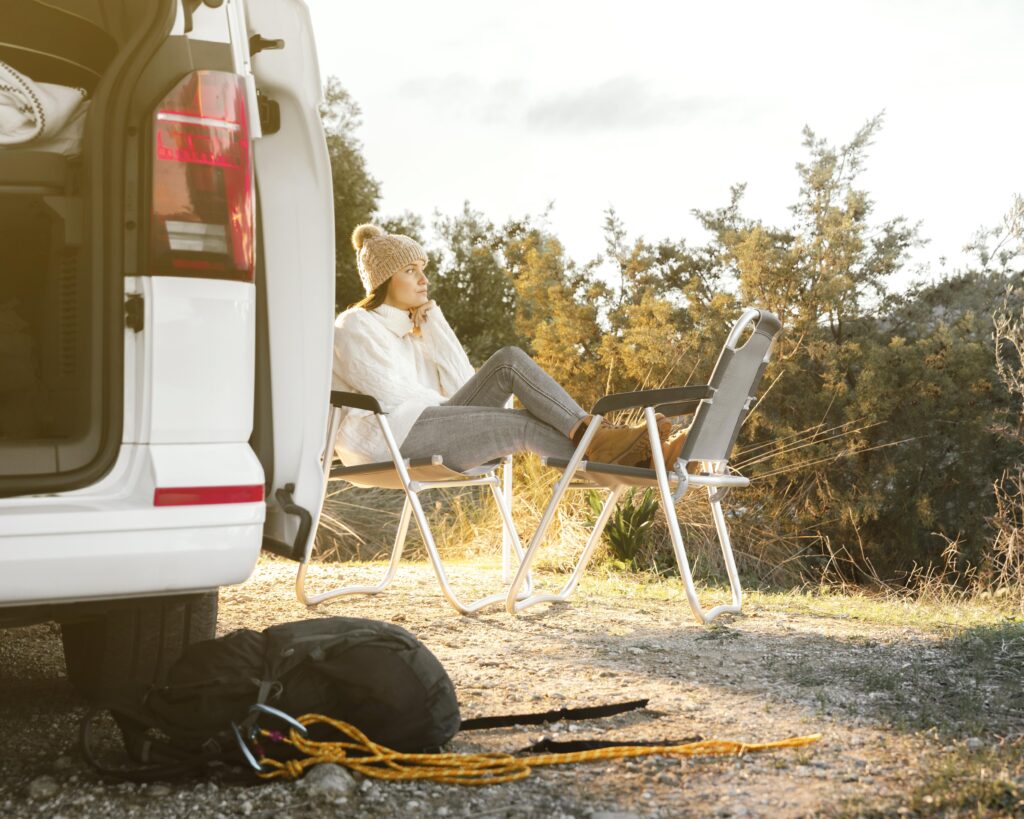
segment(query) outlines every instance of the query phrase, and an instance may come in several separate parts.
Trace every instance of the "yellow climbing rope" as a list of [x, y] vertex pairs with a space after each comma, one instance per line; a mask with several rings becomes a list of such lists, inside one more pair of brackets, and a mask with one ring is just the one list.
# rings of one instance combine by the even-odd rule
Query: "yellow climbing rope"
[[323, 763], [339, 764], [369, 777], [388, 780], [430, 780], [442, 783], [466, 785], [486, 785], [525, 779], [535, 767], [601, 760], [649, 756], [728, 756], [780, 748], [802, 747], [819, 741], [821, 733], [764, 743], [747, 743], [725, 740], [707, 740], [672, 746], [624, 746], [569, 753], [547, 754], [518, 757], [504, 753], [465, 754], [453, 753], [427, 754], [401, 753], [377, 744], [351, 724], [316, 714], [307, 714], [297, 720], [304, 726], [325, 722], [347, 736], [351, 741], [320, 742], [304, 737], [293, 728], [286, 737], [271, 731], [260, 730], [260, 734], [291, 745], [306, 756], [299, 759], [282, 761], [266, 758], [258, 760], [267, 769], [258, 775], [267, 779], [280, 778], [299, 779], [308, 767]]

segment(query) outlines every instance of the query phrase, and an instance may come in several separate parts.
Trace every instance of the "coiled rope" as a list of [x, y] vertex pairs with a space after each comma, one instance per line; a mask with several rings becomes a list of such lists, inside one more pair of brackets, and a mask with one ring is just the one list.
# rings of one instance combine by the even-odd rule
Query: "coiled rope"
[[713, 739], [672, 746], [618, 746], [578, 752], [546, 754], [519, 757], [504, 753], [463, 754], [459, 753], [402, 753], [373, 742], [354, 725], [317, 714], [306, 714], [297, 720], [305, 726], [321, 723], [330, 725], [348, 737], [349, 741], [316, 741], [303, 736], [293, 727], [286, 736], [278, 732], [261, 729], [259, 735], [290, 745], [303, 754], [303, 758], [282, 761], [264, 757], [259, 760], [265, 770], [257, 775], [266, 779], [282, 778], [299, 779], [309, 767], [324, 763], [338, 764], [371, 778], [390, 780], [429, 780], [441, 783], [479, 786], [520, 780], [528, 777], [533, 768], [601, 760], [656, 756], [688, 757], [697, 756], [740, 756], [746, 753], [806, 746], [819, 741], [821, 733], [763, 743], [749, 743]]

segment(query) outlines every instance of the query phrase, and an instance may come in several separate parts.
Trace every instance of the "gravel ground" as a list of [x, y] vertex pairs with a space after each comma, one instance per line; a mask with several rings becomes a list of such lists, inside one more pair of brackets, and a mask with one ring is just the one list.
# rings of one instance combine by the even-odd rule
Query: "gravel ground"
[[[912, 813], [910, 795], [925, 782], [941, 755], [989, 742], [989, 735], [1022, 729], [1024, 714], [1011, 700], [1020, 678], [987, 694], [970, 728], [926, 731], [900, 718], [949, 691], [929, 688], [928, 658], [945, 658], [943, 640], [928, 630], [755, 604], [719, 627], [699, 627], [680, 598], [656, 600], [627, 585], [615, 592], [584, 585], [571, 605], [535, 608], [514, 619], [497, 610], [470, 618], [457, 616], [442, 602], [428, 565], [405, 565], [392, 591], [375, 598], [354, 598], [308, 611], [293, 599], [294, 564], [266, 557], [246, 584], [221, 591], [220, 632], [310, 617], [342, 614], [392, 620], [415, 632], [442, 661], [456, 684], [464, 717], [651, 698], [648, 709], [595, 721], [467, 733], [452, 742], [455, 751], [516, 750], [544, 737], [636, 741], [701, 736], [755, 742], [821, 732], [823, 741], [810, 747], [728, 758], [614, 760], [534, 771], [525, 781], [481, 788], [370, 781], [310, 783], [247, 784], [225, 771], [203, 779], [144, 785], [102, 782], [84, 763], [76, 748], [76, 723], [85, 708], [67, 682], [56, 625], [0, 631], [0, 813], [6, 816], [358, 816], [365, 817], [423, 816], [478, 817], [790, 816]], [[492, 590], [498, 578], [492, 570], [473, 565], [452, 567], [450, 574], [462, 590]], [[333, 564], [314, 567], [315, 582], [374, 578], [380, 567]], [[963, 677], [955, 668], [942, 679]]]

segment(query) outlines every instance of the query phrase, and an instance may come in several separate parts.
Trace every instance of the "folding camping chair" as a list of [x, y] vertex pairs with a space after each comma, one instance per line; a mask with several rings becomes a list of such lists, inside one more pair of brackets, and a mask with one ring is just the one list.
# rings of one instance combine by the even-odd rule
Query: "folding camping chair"
[[[597, 401], [592, 410], [594, 418], [570, 459], [544, 458], [545, 465], [564, 469], [506, 595], [506, 609], [513, 614], [541, 602], [564, 602], [575, 589], [618, 501], [627, 488], [656, 486], [691, 610], [699, 622], [708, 623], [721, 614], [740, 612], [742, 593], [721, 501], [732, 488], [749, 486], [748, 478], [727, 473], [727, 462], [742, 423], [751, 408], [775, 338], [782, 326], [778, 319], [767, 311], [747, 308], [729, 333], [708, 385], [658, 389], [608, 395]], [[590, 489], [596, 486], [611, 490], [572, 574], [558, 593], [521, 594], [529, 569], [566, 489]], [[704, 611], [697, 597], [674, 506], [692, 486], [706, 486], [731, 588], [732, 602]], [[589, 462], [583, 459], [601, 417], [609, 411], [642, 408], [651, 444], [654, 469]], [[665, 463], [656, 424], [655, 410], [670, 416], [694, 413], [692, 425], [671, 473]], [[690, 475], [686, 466], [699, 463], [699, 471]], [[743, 346], [737, 346], [748, 327], [752, 329]]]
[[[332, 390], [331, 399], [332, 408], [327, 449], [323, 457], [325, 473], [330, 475], [334, 444], [341, 419], [341, 408], [346, 407], [373, 411], [391, 454], [391, 460], [342, 468], [332, 474], [360, 487], [389, 488], [404, 491], [406, 496], [388, 567], [381, 581], [374, 585], [351, 585], [316, 594], [308, 594], [305, 588], [306, 573], [312, 550], [313, 538], [309, 538], [296, 581], [297, 596], [306, 606], [313, 606], [330, 599], [353, 594], [376, 594], [385, 590], [394, 579], [407, 537], [410, 517], [414, 515], [443, 594], [450, 604], [463, 615], [507, 599], [504, 591], [467, 603], [462, 602], [450, 586], [428, 521], [418, 497], [420, 493], [432, 489], [484, 485], [488, 485], [501, 513], [503, 524], [502, 549], [502, 582], [507, 585], [510, 575], [510, 543], [520, 561], [523, 557], [522, 547], [511, 517], [512, 479], [511, 455], [460, 473], [444, 465], [442, 455], [403, 460], [384, 413], [376, 399], [371, 396]], [[523, 597], [531, 594], [531, 579], [525, 575]], [[500, 466], [503, 474], [500, 480], [495, 472]]]

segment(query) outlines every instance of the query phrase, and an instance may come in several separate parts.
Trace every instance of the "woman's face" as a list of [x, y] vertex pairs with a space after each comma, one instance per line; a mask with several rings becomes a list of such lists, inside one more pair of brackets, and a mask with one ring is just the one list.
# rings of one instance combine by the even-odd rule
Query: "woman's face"
[[424, 262], [418, 260], [392, 276], [387, 297], [384, 302], [399, 309], [408, 310], [416, 308], [428, 301], [427, 290], [427, 281], [424, 271], [425, 266]]

